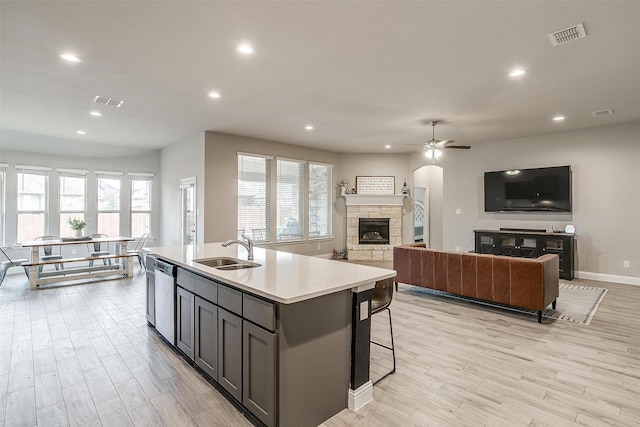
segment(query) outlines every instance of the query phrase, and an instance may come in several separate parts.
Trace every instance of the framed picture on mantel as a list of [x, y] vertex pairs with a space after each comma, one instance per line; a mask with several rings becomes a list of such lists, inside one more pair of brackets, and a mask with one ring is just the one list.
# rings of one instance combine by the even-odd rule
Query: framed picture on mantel
[[395, 176], [356, 176], [356, 190], [357, 194], [395, 194]]

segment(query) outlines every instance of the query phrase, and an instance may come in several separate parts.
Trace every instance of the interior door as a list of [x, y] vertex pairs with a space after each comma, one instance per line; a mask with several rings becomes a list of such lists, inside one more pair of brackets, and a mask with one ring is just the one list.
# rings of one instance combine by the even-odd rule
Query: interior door
[[181, 215], [182, 245], [189, 245], [197, 243], [196, 196], [196, 178], [194, 177], [181, 179], [180, 185], [181, 193]]

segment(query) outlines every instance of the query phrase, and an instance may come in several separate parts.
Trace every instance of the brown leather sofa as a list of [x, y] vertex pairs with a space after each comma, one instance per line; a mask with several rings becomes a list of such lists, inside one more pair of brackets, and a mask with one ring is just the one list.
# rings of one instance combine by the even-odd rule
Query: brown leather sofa
[[396, 291], [398, 282], [442, 291], [453, 294], [529, 309], [536, 310], [538, 323], [542, 323], [542, 311], [551, 303], [555, 309], [556, 300], [559, 294], [559, 260], [556, 254], [546, 254], [536, 259], [469, 253], [449, 252], [426, 249], [424, 242], [394, 247], [393, 265], [397, 273], [396, 279]]

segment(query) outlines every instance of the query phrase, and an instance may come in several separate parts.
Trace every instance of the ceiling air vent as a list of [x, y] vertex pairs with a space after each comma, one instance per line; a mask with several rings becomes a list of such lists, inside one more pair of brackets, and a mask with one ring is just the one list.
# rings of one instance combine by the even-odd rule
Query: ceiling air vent
[[548, 35], [551, 41], [554, 46], [560, 45], [577, 39], [586, 37], [586, 32], [583, 23], [578, 24], [573, 26], [550, 34]]
[[592, 115], [595, 117], [599, 116], [608, 115], [614, 114], [614, 113], [613, 109], [604, 109], [606, 110], [601, 110], [593, 112]]
[[94, 102], [100, 104], [117, 107], [120, 107], [124, 102], [125, 101], [113, 98], [101, 96], [96, 96], [93, 101]]

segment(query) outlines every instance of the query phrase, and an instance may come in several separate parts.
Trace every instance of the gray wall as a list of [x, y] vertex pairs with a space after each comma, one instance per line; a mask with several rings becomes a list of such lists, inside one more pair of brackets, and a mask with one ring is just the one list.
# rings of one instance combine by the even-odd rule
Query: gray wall
[[163, 149], [161, 153], [161, 163], [162, 173], [161, 187], [163, 196], [162, 205], [162, 245], [181, 245], [181, 201], [180, 180], [184, 178], [196, 177], [196, 205], [197, 243], [204, 243], [204, 219], [205, 179], [204, 132], [189, 138], [183, 140]]
[[[498, 229], [502, 227], [543, 228], [550, 232], [554, 228], [563, 228], [568, 223], [573, 223], [576, 229], [577, 250], [576, 255], [576, 269], [584, 277], [594, 277], [588, 273], [604, 275], [640, 278], [640, 227], [638, 223], [640, 208], [640, 122], [630, 123], [502, 141], [477, 144], [470, 150], [447, 150], [440, 162], [444, 170], [444, 194], [443, 215], [444, 248], [450, 250], [459, 247], [463, 250], [473, 250], [473, 230], [477, 228]], [[553, 166], [572, 165], [573, 212], [564, 214], [534, 213], [484, 213], [483, 176], [485, 171]], [[413, 169], [428, 162], [414, 154], [410, 160]], [[623, 268], [624, 259], [630, 261], [630, 268]], [[461, 215], [454, 214], [457, 207], [463, 211]]]

